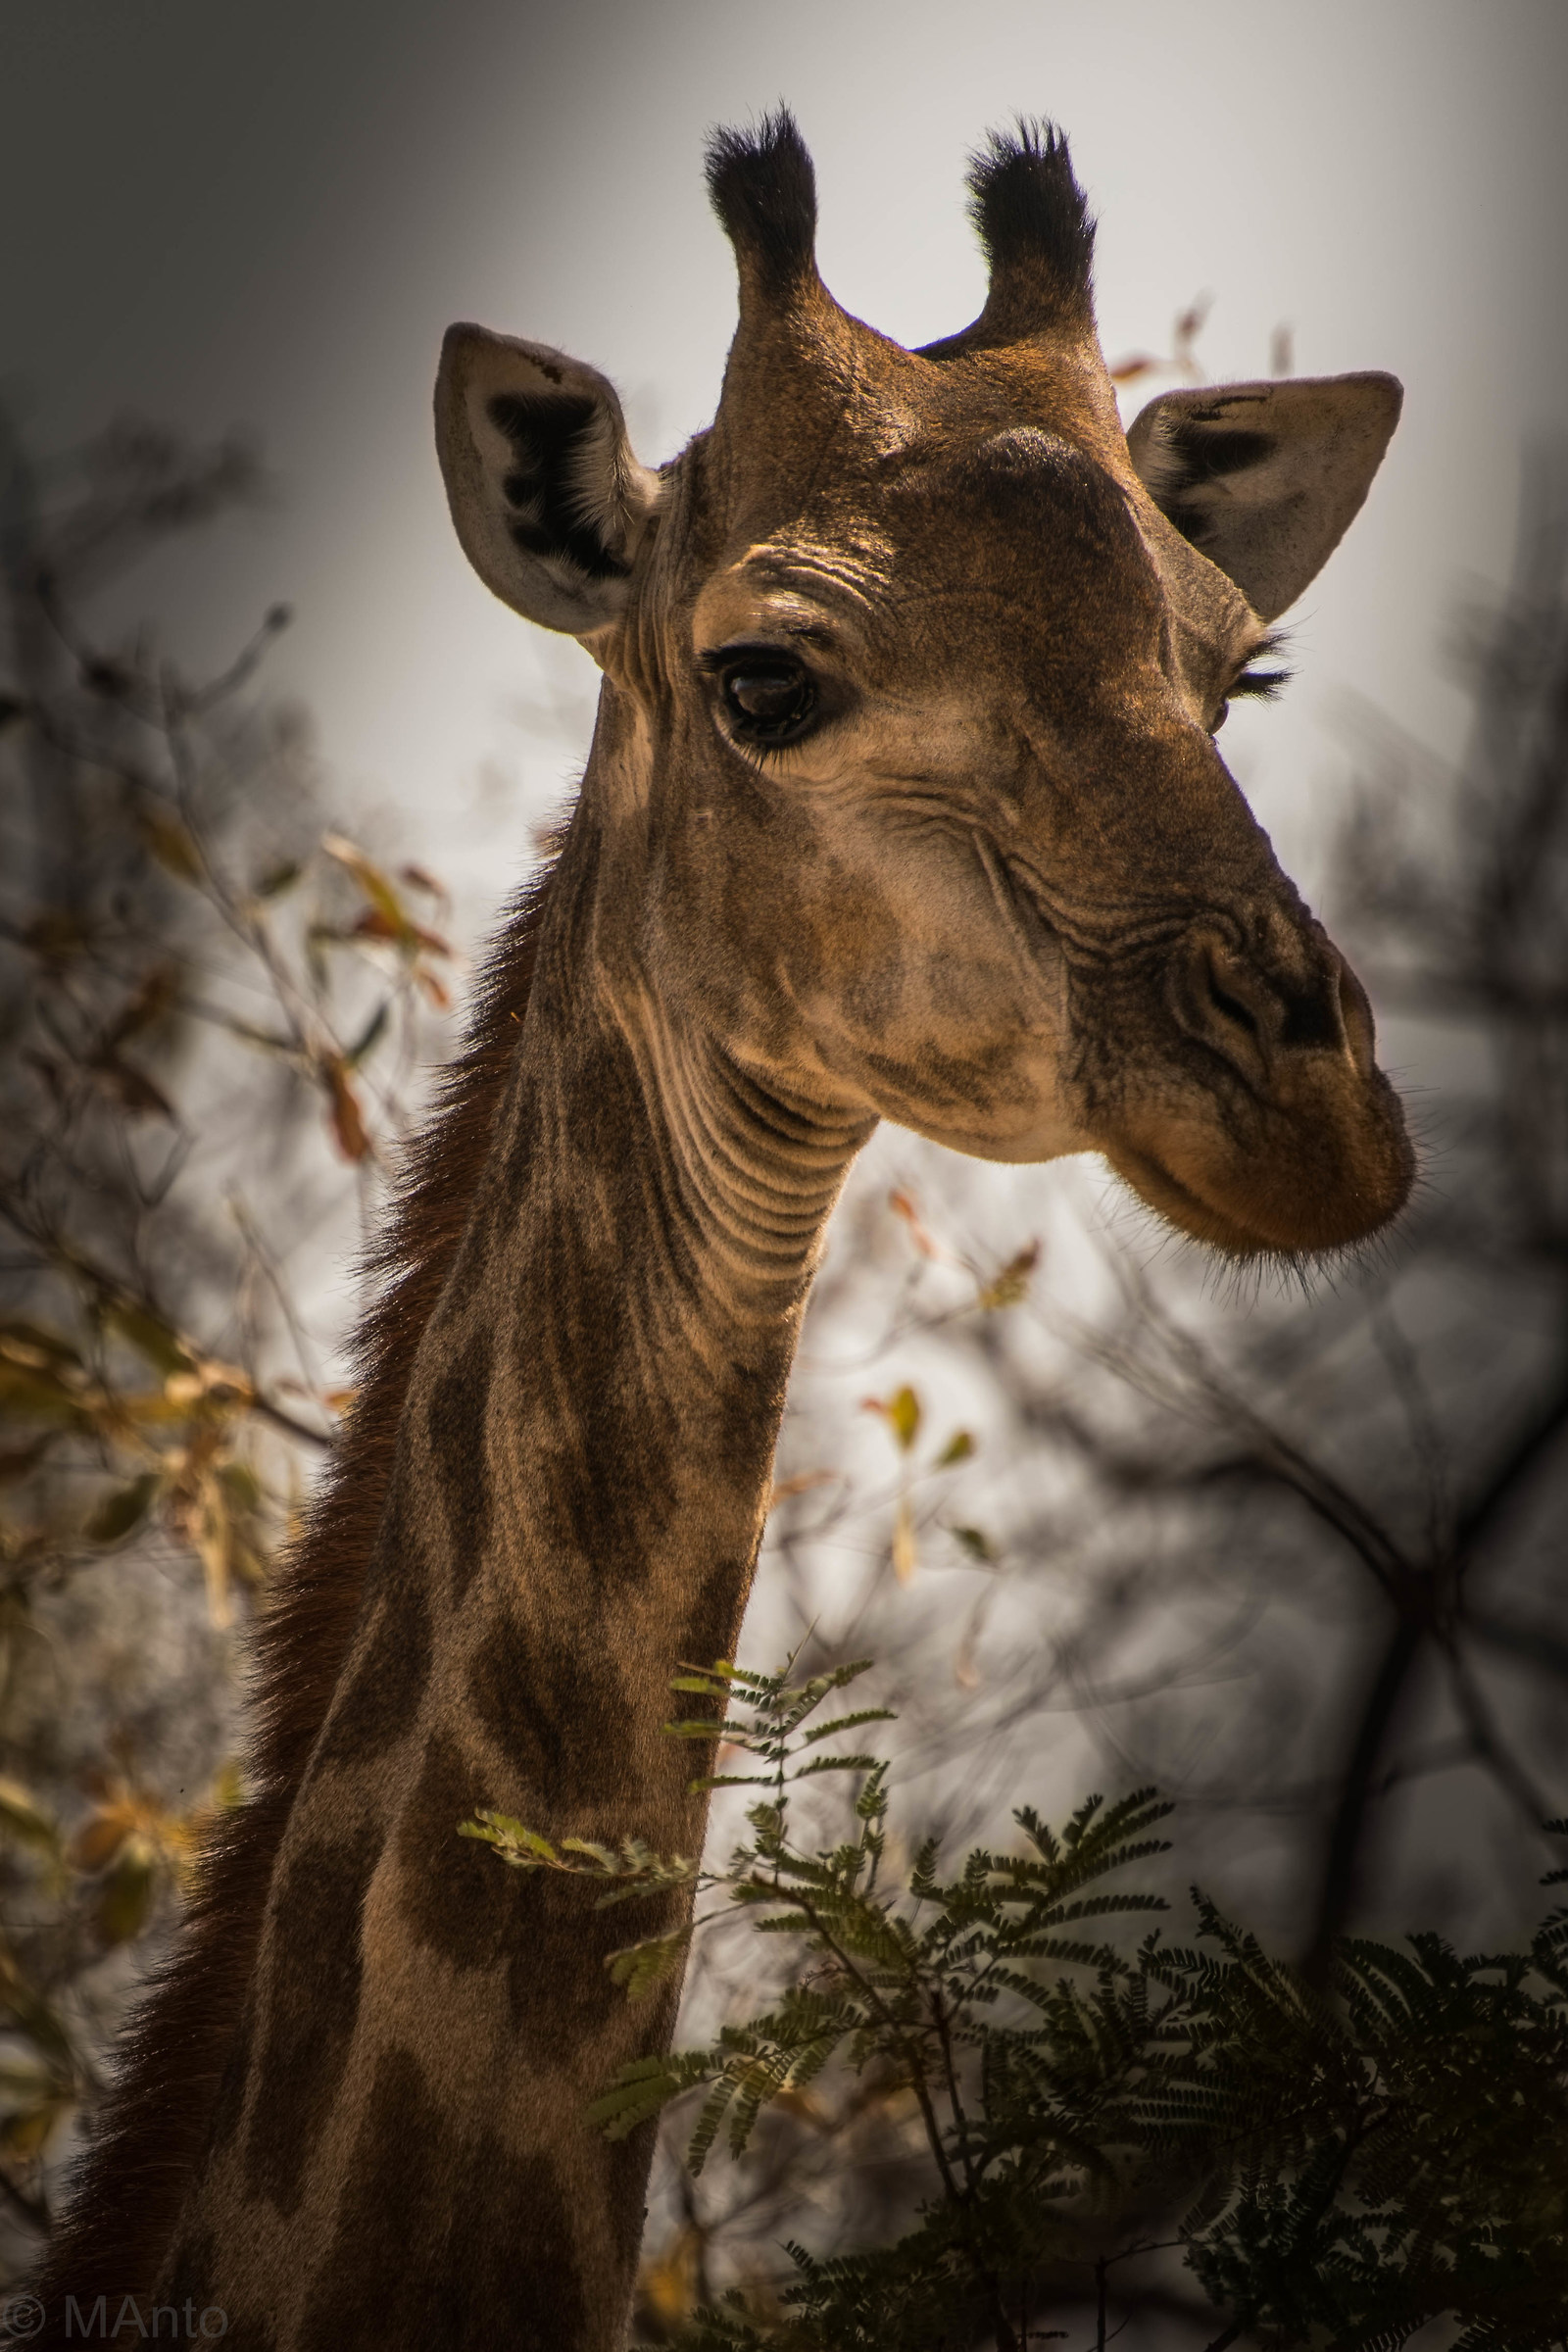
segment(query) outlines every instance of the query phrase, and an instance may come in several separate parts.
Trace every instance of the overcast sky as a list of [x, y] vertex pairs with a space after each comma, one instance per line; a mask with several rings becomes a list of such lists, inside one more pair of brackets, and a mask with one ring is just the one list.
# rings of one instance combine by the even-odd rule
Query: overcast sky
[[[1107, 352], [1160, 345], [1176, 310], [1201, 291], [1215, 298], [1200, 356], [1218, 378], [1265, 372], [1271, 330], [1289, 320], [1300, 372], [1390, 368], [1407, 384], [1406, 416], [1363, 518], [1296, 615], [1300, 679], [1280, 710], [1239, 713], [1225, 744], [1288, 859], [1310, 866], [1313, 800], [1345, 759], [1334, 734], [1357, 695], [1443, 746], [1462, 710], [1441, 662], [1455, 598], [1505, 571], [1522, 443], [1565, 415], [1568, 12], [1558, 0], [1320, 0], [1308, 9], [1200, 0], [577, 0], [546, 9], [513, 0], [0, 0], [0, 169], [7, 228], [0, 375], [39, 443], [56, 446], [128, 409], [212, 436], [239, 421], [259, 435], [279, 480], [278, 503], [147, 583], [191, 661], [221, 658], [275, 597], [299, 612], [276, 674], [312, 702], [346, 797], [397, 800], [421, 837], [456, 824], [487, 760], [510, 782], [485, 804], [484, 877], [498, 891], [525, 855], [526, 821], [569, 774], [592, 682], [582, 656], [545, 644], [473, 583], [452, 539], [430, 447], [429, 391], [441, 329], [459, 316], [560, 344], [605, 367], [621, 385], [644, 459], [662, 460], [710, 416], [735, 309], [730, 258], [701, 185], [705, 133], [787, 98], [818, 163], [823, 274], [846, 306], [910, 343], [956, 329], [979, 308], [983, 271], [961, 208], [964, 156], [989, 126], [1023, 109], [1059, 120], [1101, 220], [1099, 290]], [[537, 717], [541, 687], [567, 699], [560, 724]]]

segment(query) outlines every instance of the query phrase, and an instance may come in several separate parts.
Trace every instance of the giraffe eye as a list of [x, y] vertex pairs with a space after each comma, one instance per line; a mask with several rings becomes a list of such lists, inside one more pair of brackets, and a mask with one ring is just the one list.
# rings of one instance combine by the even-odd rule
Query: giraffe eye
[[759, 749], [779, 749], [798, 741], [808, 732], [817, 710], [818, 696], [814, 680], [803, 664], [792, 657], [774, 652], [747, 650], [718, 658], [710, 663], [718, 678], [720, 695], [733, 736], [742, 744]]

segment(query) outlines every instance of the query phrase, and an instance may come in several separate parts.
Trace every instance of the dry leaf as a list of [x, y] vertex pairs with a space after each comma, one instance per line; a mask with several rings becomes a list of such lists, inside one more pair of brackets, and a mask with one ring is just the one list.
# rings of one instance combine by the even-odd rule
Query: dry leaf
[[767, 1507], [770, 1511], [782, 1500], [813, 1490], [832, 1482], [836, 1474], [827, 1470], [816, 1470], [809, 1472], [797, 1474], [774, 1484], [770, 1490]]
[[924, 1225], [913, 1198], [901, 1188], [896, 1188], [889, 1194], [889, 1206], [908, 1227], [912, 1242], [921, 1254], [929, 1258], [937, 1258], [941, 1253], [938, 1245]]
[[368, 1155], [370, 1147], [357, 1092], [341, 1057], [333, 1056], [325, 1063], [325, 1074], [330, 1093], [332, 1128], [340, 1150], [350, 1162], [361, 1162]]
[[984, 1310], [991, 1311], [1005, 1308], [1018, 1303], [1027, 1296], [1030, 1279], [1041, 1257], [1041, 1244], [1034, 1240], [1020, 1250], [987, 1283], [979, 1287], [976, 1303]]

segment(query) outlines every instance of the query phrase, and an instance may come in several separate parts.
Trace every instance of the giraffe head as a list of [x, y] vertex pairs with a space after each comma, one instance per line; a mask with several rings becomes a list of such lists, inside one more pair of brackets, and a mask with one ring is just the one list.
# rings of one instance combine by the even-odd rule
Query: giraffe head
[[1328, 1249], [1372, 1233], [1402, 1205], [1413, 1165], [1398, 1103], [1376, 1062], [1366, 994], [1278, 865], [1213, 741], [1231, 695], [1256, 687], [1269, 626], [1316, 574], [1363, 500], [1398, 415], [1398, 386], [1381, 374], [1236, 386], [1157, 399], [1124, 436], [1095, 328], [1090, 280], [1093, 229], [1062, 140], [1047, 127], [993, 141], [970, 178], [991, 290], [973, 326], [925, 350], [906, 350], [843, 312], [816, 273], [812, 168], [793, 122], [779, 115], [753, 137], [720, 134], [710, 153], [710, 186], [739, 262], [740, 315], [714, 425], [658, 474], [633, 458], [614, 389], [593, 368], [545, 347], [459, 325], [447, 336], [436, 398], [440, 457], [459, 537], [485, 584], [522, 615], [581, 638], [607, 677], [583, 803], [607, 875], [605, 926], [666, 1022], [698, 1021], [754, 1079], [1000, 1160], [1097, 1151], [1171, 1224], [1233, 1254]]

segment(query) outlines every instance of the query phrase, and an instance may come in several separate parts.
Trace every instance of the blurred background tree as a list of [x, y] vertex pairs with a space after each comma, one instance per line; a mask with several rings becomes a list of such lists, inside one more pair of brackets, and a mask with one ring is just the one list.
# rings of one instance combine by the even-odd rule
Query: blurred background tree
[[332, 1383], [337, 1302], [320, 1328], [322, 1254], [345, 1251], [373, 1211], [388, 1150], [408, 1121], [414, 1073], [449, 998], [439, 885], [419, 866], [389, 873], [323, 815], [324, 786], [302, 715], [262, 699], [256, 673], [288, 614], [275, 609], [223, 675], [192, 682], [147, 633], [101, 645], [83, 618], [95, 595], [155, 549], [266, 493], [257, 460], [238, 442], [201, 450], [145, 427], [122, 427], [61, 462], [35, 462], [0, 422], [0, 509], [5, 593], [0, 678], [0, 2260], [13, 2276], [49, 2216], [48, 2171], [101, 2088], [107, 2045], [130, 1988], [165, 1940], [205, 1814], [237, 1798], [243, 1779], [237, 1629], [263, 1596], [271, 1558], [347, 1399]]

